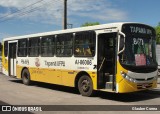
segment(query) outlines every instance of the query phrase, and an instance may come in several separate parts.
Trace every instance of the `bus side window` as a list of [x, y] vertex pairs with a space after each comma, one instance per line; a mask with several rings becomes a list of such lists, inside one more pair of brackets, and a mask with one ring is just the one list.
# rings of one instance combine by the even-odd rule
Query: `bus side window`
[[27, 55], [27, 46], [28, 40], [26, 39], [20, 39], [18, 42], [18, 56], [21, 57], [26, 57]]
[[96, 37], [95, 32], [91, 31], [87, 31], [85, 32], [76, 33], [75, 38], [75, 44], [74, 42], [75, 46], [74, 45], [75, 49], [74, 55], [77, 56], [91, 57], [95, 55], [95, 35]]
[[72, 33], [68, 33], [68, 34], [57, 35], [56, 48], [56, 55], [59, 56], [67, 57], [72, 56], [73, 44], [73, 34]]
[[38, 37], [36, 38], [30, 38], [29, 41], [28, 51], [28, 55], [31, 57], [38, 57], [39, 55], [39, 51], [40, 47], [39, 49], [40, 45], [40, 38]]
[[41, 40], [41, 56], [44, 57], [49, 57], [54, 56], [55, 44], [54, 40], [55, 42], [55, 36], [44, 36], [46, 37], [42, 37]]

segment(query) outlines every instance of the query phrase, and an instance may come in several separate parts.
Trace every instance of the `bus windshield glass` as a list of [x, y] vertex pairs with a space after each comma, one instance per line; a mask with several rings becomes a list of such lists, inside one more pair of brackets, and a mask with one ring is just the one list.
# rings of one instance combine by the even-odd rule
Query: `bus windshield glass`
[[132, 36], [128, 37], [127, 36], [126, 41], [124, 55], [126, 60], [122, 60], [123, 64], [129, 65], [142, 66], [146, 66], [155, 65], [155, 50], [154, 52], [155, 48], [155, 40], [154, 40], [151, 38], [147, 38], [131, 37]]
[[[155, 39], [154, 30], [151, 30], [147, 27], [143, 26], [139, 27], [138, 25], [133, 25], [128, 27], [124, 29], [123, 29], [126, 35], [125, 40], [125, 48], [124, 52], [120, 55], [120, 60], [121, 64], [127, 67], [128, 65], [128, 69], [132, 67], [132, 69], [135, 68], [135, 69], [138, 68], [140, 70], [139, 68], [143, 68], [143, 69], [151, 67], [156, 69], [157, 64], [156, 60], [156, 56], [155, 49], [156, 43]], [[128, 33], [127, 31], [128, 29]]]

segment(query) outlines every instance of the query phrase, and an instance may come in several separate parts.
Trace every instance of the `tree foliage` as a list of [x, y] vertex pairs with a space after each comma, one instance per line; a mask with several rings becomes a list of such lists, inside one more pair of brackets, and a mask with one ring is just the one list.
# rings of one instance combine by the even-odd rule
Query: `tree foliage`
[[156, 34], [156, 40], [157, 44], [160, 44], [160, 21], [156, 27], [155, 26]]
[[98, 22], [87, 22], [83, 24], [82, 23], [81, 27], [92, 26], [101, 24]]

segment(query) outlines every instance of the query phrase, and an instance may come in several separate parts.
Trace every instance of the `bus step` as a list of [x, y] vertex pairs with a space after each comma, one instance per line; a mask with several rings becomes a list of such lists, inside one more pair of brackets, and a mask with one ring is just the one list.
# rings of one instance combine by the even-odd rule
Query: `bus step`
[[105, 73], [105, 77], [107, 82], [112, 82], [113, 80], [113, 75], [108, 73]]
[[109, 76], [110, 74], [109, 73], [105, 73], [105, 76]]
[[112, 82], [106, 82], [105, 89], [112, 89]]

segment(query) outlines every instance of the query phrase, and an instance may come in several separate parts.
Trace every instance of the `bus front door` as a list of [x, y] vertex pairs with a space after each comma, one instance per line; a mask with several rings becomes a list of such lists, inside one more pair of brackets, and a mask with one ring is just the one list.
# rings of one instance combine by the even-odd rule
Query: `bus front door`
[[16, 76], [16, 58], [17, 46], [17, 42], [12, 42], [10, 43], [9, 44], [9, 54], [8, 59], [9, 61], [8, 62], [9, 76]]
[[116, 71], [117, 65], [116, 67], [117, 53], [116, 55], [117, 51], [117, 39], [116, 41], [117, 37], [117, 33], [116, 32], [114, 33], [103, 33], [98, 35], [98, 64], [97, 62], [98, 66], [98, 89], [109, 89], [113, 91], [114, 91], [116, 86], [115, 87], [116, 80], [115, 82], [116, 75]]

